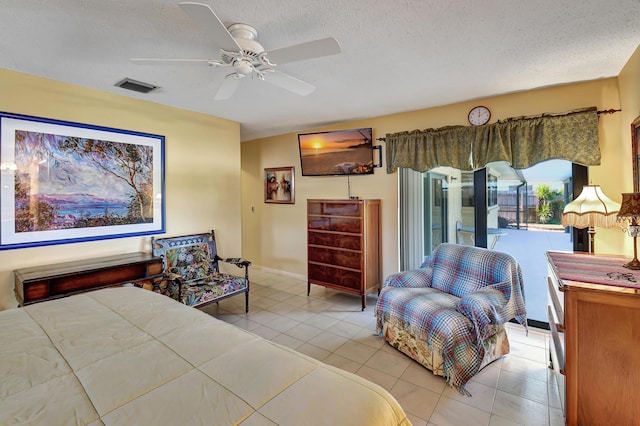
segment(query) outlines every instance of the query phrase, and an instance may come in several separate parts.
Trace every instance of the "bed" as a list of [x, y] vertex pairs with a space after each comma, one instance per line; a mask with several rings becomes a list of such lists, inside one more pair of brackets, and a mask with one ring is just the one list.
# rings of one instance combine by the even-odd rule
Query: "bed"
[[401, 407], [389, 393], [374, 383], [274, 343], [159, 294], [135, 287], [113, 287], [0, 312], [0, 424], [97, 425], [168, 424], [249, 425], [411, 425]]

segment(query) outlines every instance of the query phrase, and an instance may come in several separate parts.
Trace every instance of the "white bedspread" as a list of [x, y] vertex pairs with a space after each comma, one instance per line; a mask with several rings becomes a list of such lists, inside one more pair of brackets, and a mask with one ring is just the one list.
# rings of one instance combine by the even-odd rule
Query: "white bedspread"
[[158, 294], [133, 287], [117, 287], [0, 312], [0, 425], [22, 424], [69, 425], [255, 425], [411, 425], [397, 401], [381, 387], [366, 380], [264, 339]]

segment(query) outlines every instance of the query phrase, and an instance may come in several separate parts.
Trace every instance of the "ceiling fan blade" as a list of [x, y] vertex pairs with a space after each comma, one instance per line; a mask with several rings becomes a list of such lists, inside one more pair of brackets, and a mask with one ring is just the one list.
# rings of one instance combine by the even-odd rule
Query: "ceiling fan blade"
[[267, 52], [267, 56], [271, 62], [278, 65], [298, 61], [333, 55], [341, 52], [341, 48], [337, 40], [332, 37], [317, 40], [277, 49]]
[[236, 74], [230, 74], [225, 77], [223, 82], [219, 88], [213, 100], [225, 100], [230, 98], [234, 94], [241, 82], [242, 78], [238, 78]]
[[211, 36], [214, 44], [218, 47], [228, 51], [239, 51], [241, 48], [215, 13], [209, 5], [193, 2], [182, 2], [178, 3], [185, 13], [186, 13], [204, 30]]
[[292, 92], [302, 96], [308, 95], [315, 90], [315, 86], [284, 73], [275, 70], [264, 77], [264, 80], [276, 86]]
[[138, 65], [168, 64], [179, 64], [181, 65], [187, 63], [204, 63], [217, 62], [210, 59], [165, 59], [143, 58], [133, 58], [129, 60]]

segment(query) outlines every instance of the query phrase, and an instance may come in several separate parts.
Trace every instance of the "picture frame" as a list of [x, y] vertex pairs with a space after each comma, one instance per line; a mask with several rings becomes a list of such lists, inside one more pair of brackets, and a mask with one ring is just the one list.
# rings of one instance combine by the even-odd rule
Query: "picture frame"
[[165, 211], [164, 136], [46, 118], [0, 112], [0, 250], [159, 234], [165, 232]]
[[631, 124], [632, 148], [632, 157], [633, 165], [632, 163], [633, 175], [633, 192], [640, 192], [640, 115]]
[[264, 197], [265, 203], [291, 204], [295, 204], [295, 187], [294, 183], [295, 179], [295, 169], [292, 165], [287, 167], [265, 168], [264, 183]]

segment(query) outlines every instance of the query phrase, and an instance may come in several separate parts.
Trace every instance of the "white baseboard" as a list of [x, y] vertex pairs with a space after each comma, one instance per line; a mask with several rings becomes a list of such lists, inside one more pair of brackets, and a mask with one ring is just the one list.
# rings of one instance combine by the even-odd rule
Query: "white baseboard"
[[275, 269], [261, 266], [257, 265], [251, 265], [250, 268], [250, 275], [252, 269], [256, 269], [260, 272], [265, 272], [274, 273], [280, 275], [305, 281], [307, 280], [307, 276], [293, 273], [285, 271]]

